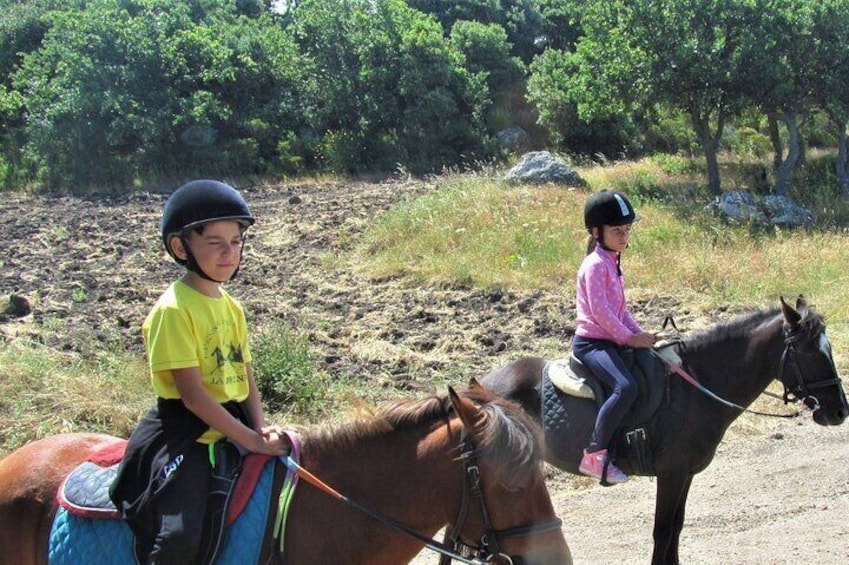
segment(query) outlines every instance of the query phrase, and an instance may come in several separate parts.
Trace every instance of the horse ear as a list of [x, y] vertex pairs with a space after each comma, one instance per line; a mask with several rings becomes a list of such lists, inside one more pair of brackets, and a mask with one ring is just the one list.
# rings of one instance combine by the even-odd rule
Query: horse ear
[[[802, 317], [798, 312], [788, 305], [782, 295], [780, 298], [782, 310], [784, 317], [786, 322], [792, 326], [794, 326], [798, 324]], [[798, 305], [798, 299], [797, 302]]]
[[469, 388], [473, 390], [483, 390], [482, 386], [475, 377], [471, 377], [469, 381]]
[[475, 404], [466, 398], [460, 397], [453, 388], [449, 385], [448, 392], [450, 400], [464, 427], [468, 433], [472, 433], [475, 428], [475, 424], [479, 418], [480, 409]]
[[796, 310], [802, 314], [806, 313], [808, 310], [808, 306], [806, 298], [803, 294], [799, 294], [796, 300]]

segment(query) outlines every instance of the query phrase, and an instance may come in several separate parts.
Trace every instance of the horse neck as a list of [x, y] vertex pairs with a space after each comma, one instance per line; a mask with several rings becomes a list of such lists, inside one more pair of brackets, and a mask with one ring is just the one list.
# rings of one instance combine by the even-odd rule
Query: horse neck
[[[311, 442], [309, 436], [304, 438], [302, 465], [344, 496], [360, 505], [383, 514], [431, 538], [448, 520], [447, 516], [456, 510], [462, 487], [461, 469], [457, 461], [458, 433], [454, 428], [441, 423], [365, 434], [336, 441]], [[318, 524], [335, 524], [334, 529], [350, 531], [349, 540], [340, 542], [333, 553], [347, 556], [348, 562], [375, 564], [409, 562], [421, 549], [423, 544], [380, 523], [362, 512], [344, 513], [353, 520], [346, 524], [339, 523], [339, 504], [323, 493], [317, 494], [309, 494], [310, 508], [303, 518]], [[323, 549], [314, 548], [300, 553], [314, 556]], [[298, 486], [302, 494], [312, 486]]]
[[714, 339], [695, 340], [687, 346], [686, 360], [698, 380], [712, 391], [729, 401], [746, 406], [755, 400], [778, 375], [783, 346], [783, 319], [780, 314], [770, 311], [751, 317], [745, 325], [727, 329], [727, 334]]

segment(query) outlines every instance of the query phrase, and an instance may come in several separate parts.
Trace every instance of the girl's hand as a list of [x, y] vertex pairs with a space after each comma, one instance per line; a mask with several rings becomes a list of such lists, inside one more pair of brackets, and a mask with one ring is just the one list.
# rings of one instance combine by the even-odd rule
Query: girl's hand
[[647, 332], [642, 332], [634, 335], [628, 340], [627, 345], [634, 348], [649, 348], [653, 347], [658, 338], [654, 334]]

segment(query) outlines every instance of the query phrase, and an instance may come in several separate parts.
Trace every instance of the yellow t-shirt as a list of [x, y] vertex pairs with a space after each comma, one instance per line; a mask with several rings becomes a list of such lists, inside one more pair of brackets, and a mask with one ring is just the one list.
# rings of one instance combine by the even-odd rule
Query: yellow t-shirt
[[[216, 401], [222, 404], [229, 401], [242, 402], [249, 396], [249, 387], [246, 364], [251, 362], [246, 319], [240, 303], [223, 290], [220, 298], [211, 298], [195, 290], [181, 281], [175, 281], [160, 297], [147, 317], [142, 327], [154, 392], [163, 399], [181, 398], [174, 383], [172, 370], [199, 366], [205, 388]], [[197, 441], [211, 443], [223, 437], [220, 432], [210, 429]]]

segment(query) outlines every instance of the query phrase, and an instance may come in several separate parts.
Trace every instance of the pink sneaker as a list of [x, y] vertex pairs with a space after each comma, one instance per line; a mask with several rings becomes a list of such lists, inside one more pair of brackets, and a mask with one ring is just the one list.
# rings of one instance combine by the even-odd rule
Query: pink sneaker
[[605, 465], [607, 465], [606, 480], [606, 484], [619, 484], [627, 482], [628, 478], [625, 474], [612, 463], [609, 462], [608, 450], [605, 449], [595, 452], [589, 454], [586, 449], [583, 452], [583, 457], [579, 466], [579, 471], [583, 474], [597, 479], [604, 484], [603, 476]]

